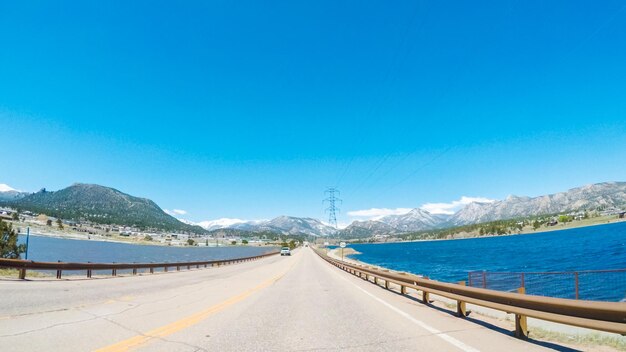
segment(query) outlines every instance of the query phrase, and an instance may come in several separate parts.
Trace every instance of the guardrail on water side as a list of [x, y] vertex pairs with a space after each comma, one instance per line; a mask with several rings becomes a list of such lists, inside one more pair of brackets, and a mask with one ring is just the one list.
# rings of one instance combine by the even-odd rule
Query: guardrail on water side
[[227, 265], [237, 263], [255, 260], [281, 253], [278, 251], [271, 252], [256, 256], [230, 259], [206, 261], [182, 262], [142, 263], [80, 263], [56, 262], [40, 262], [27, 260], [13, 259], [0, 259], [0, 268], [17, 269], [18, 273], [20, 279], [25, 279], [27, 270], [56, 270], [56, 278], [61, 279], [63, 271], [86, 271], [87, 278], [91, 278], [93, 270], [111, 270], [112, 276], [117, 276], [117, 270], [132, 270], [132, 274], [136, 275], [139, 269], [147, 269], [152, 274], [155, 269], [162, 268], [164, 272], [168, 272], [168, 268], [176, 268], [177, 271], [185, 267], [189, 270], [193, 267], [198, 268], [202, 267]]
[[413, 289], [422, 293], [422, 303], [431, 304], [429, 293], [457, 301], [457, 316], [466, 317], [470, 312], [465, 308], [467, 303], [515, 314], [515, 336], [521, 338], [528, 337], [527, 318], [528, 317], [569, 325], [626, 335], [626, 303], [618, 302], [606, 302], [577, 300], [530, 295], [524, 294], [524, 289], [520, 288], [517, 293], [496, 291], [487, 289], [465, 286], [465, 280], [456, 284], [440, 282], [415, 275], [403, 273], [395, 273], [385, 269], [379, 269], [371, 266], [354, 264], [332, 258], [316, 249], [317, 254], [323, 259], [335, 266], [378, 285], [380, 280], [384, 281], [384, 286], [389, 289], [390, 283], [398, 285], [402, 294], [406, 294], [408, 289]]

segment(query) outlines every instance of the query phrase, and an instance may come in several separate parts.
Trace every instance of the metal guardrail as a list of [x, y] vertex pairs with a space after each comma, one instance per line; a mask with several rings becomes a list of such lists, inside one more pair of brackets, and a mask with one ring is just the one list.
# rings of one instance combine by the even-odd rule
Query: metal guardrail
[[457, 301], [457, 316], [466, 317], [470, 313], [466, 307], [467, 303], [515, 314], [515, 336], [521, 338], [528, 338], [527, 317], [602, 331], [626, 335], [626, 303], [620, 302], [610, 302], [588, 301], [526, 295], [523, 288], [519, 289], [517, 293], [497, 291], [488, 289], [465, 286], [465, 280], [455, 284], [442, 282], [411, 274], [401, 273], [395, 273], [388, 270], [365, 265], [354, 264], [337, 260], [316, 249], [319, 256], [331, 264], [345, 271], [377, 284], [382, 280], [386, 289], [392, 283], [400, 286], [400, 292], [405, 295], [408, 289], [413, 289], [422, 293], [422, 303], [431, 304], [429, 293]]
[[271, 252], [256, 256], [230, 259], [206, 261], [182, 262], [142, 263], [77, 263], [59, 262], [40, 262], [27, 260], [11, 259], [0, 259], [0, 268], [17, 269], [18, 273], [20, 279], [25, 279], [27, 270], [56, 270], [56, 278], [61, 279], [63, 271], [86, 271], [87, 278], [91, 278], [93, 270], [111, 270], [112, 276], [117, 276], [117, 270], [128, 270], [132, 269], [132, 274], [136, 275], [139, 269], [148, 269], [151, 274], [158, 268], [162, 268], [164, 272], [168, 272], [168, 268], [176, 268], [177, 271], [185, 267], [189, 270], [193, 267], [198, 268], [212, 266], [219, 266], [249, 261], [255, 260], [281, 253], [278, 251]]

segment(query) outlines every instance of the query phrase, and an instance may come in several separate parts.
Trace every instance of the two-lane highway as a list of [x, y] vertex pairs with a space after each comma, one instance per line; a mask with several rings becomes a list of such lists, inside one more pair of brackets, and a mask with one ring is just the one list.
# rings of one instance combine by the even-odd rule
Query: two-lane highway
[[86, 351], [91, 350], [114, 351], [135, 350], [158, 351], [295, 351], [305, 350], [406, 351], [529, 351], [545, 349], [438, 310], [433, 309], [345, 273], [323, 261], [310, 248], [303, 248], [290, 257], [274, 257], [230, 266], [185, 272], [109, 279], [54, 281], [0, 281], [0, 345], [3, 351]]

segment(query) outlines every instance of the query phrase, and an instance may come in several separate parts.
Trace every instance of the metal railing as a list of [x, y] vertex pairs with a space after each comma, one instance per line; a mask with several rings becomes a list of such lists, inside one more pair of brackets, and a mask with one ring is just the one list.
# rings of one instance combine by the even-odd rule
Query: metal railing
[[176, 272], [186, 267], [188, 271], [193, 267], [197, 268], [219, 266], [255, 260], [274, 255], [278, 255], [279, 251], [273, 251], [265, 254], [255, 256], [220, 260], [184, 262], [139, 263], [80, 263], [56, 262], [40, 262], [27, 260], [11, 259], [0, 259], [0, 268], [17, 269], [19, 279], [25, 279], [27, 270], [51, 270], [56, 271], [56, 278], [61, 280], [63, 271], [86, 271], [86, 276], [91, 279], [93, 271], [111, 270], [111, 276], [117, 276], [117, 270], [132, 270], [132, 274], [137, 275], [139, 269], [144, 269], [152, 274], [158, 269], [168, 272], [169, 268], [176, 268]]
[[521, 287], [525, 289], [527, 294], [561, 298], [606, 301], [622, 301], [626, 296], [626, 269], [607, 270], [567, 271], [557, 272], [501, 272], [473, 271], [468, 273], [468, 286], [484, 288], [502, 291], [514, 291]]
[[518, 292], [504, 292], [481, 288], [465, 286], [465, 281], [461, 281], [457, 284], [441, 282], [416, 275], [392, 272], [388, 270], [365, 265], [354, 264], [334, 259], [316, 249], [317, 254], [323, 259], [337, 267], [376, 284], [383, 282], [385, 287], [389, 289], [391, 283], [398, 285], [402, 294], [406, 294], [408, 288], [421, 292], [423, 304], [431, 304], [429, 294], [445, 297], [456, 301], [456, 309], [458, 317], [466, 317], [469, 313], [466, 307], [467, 303], [515, 314], [515, 337], [526, 338], [528, 334], [527, 322], [528, 317], [569, 325], [626, 335], [626, 303], [612, 302], [586, 301], [530, 295], [526, 295], [523, 287], [519, 288]]

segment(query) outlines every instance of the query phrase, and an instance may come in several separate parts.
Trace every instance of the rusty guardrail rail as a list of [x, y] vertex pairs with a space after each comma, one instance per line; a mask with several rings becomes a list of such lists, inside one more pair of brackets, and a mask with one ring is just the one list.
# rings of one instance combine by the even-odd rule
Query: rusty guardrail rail
[[442, 282], [411, 274], [391, 272], [385, 269], [379, 269], [371, 266], [354, 264], [332, 258], [318, 250], [314, 250], [320, 257], [336, 267], [369, 281], [373, 280], [373, 284], [379, 284], [380, 280], [384, 281], [385, 288], [389, 289], [390, 283], [398, 285], [402, 294], [406, 294], [408, 289], [413, 289], [422, 293], [422, 303], [431, 304], [429, 293], [457, 301], [457, 316], [466, 317], [470, 313], [465, 306], [468, 303], [501, 311], [511, 314], [515, 314], [515, 337], [524, 338], [528, 337], [527, 317], [602, 331], [626, 335], [626, 303], [616, 302], [587, 301], [529, 295], [526, 295], [524, 289], [520, 288], [517, 293], [497, 291], [488, 289], [465, 286], [465, 280], [455, 284]]
[[178, 272], [184, 266], [189, 270], [193, 267], [198, 268], [202, 267], [227, 265], [237, 263], [255, 260], [281, 253], [278, 251], [273, 251], [261, 255], [248, 257], [219, 260], [204, 261], [182, 262], [140, 263], [82, 263], [56, 262], [40, 262], [27, 260], [13, 259], [0, 259], [0, 268], [17, 269], [18, 273], [20, 279], [25, 279], [27, 270], [56, 270], [56, 278], [61, 279], [63, 271], [86, 271], [87, 278], [92, 278], [92, 270], [111, 270], [112, 276], [117, 276], [117, 270], [132, 270], [133, 275], [137, 274], [138, 269], [149, 269], [150, 274], [154, 273], [154, 269], [163, 268], [163, 272], [168, 272], [168, 269], [175, 267]]

